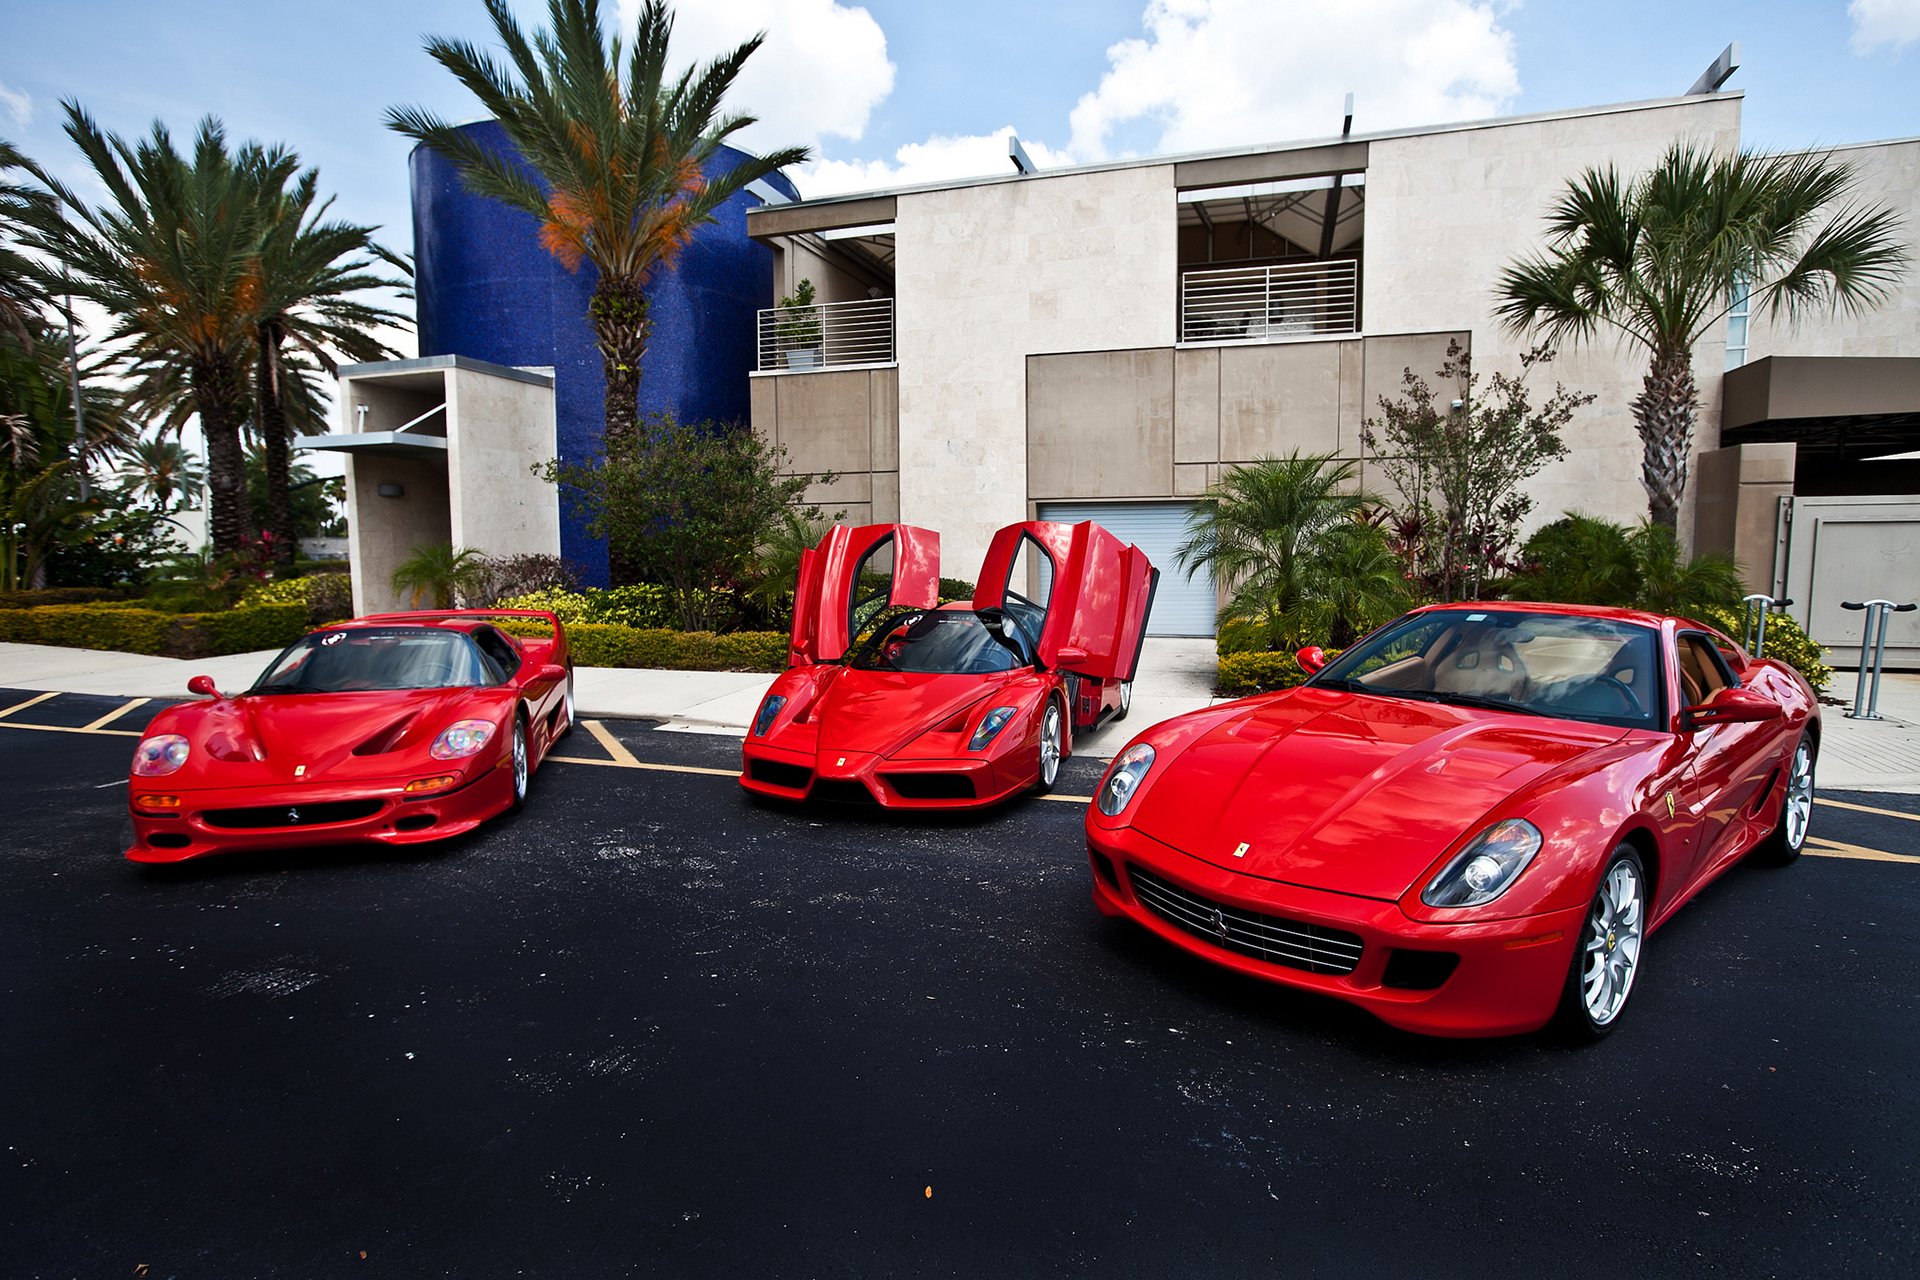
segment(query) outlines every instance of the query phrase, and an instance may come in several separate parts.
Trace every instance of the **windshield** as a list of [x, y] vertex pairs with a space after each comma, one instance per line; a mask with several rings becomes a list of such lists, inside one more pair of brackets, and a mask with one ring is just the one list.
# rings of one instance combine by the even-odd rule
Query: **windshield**
[[392, 627], [323, 631], [305, 637], [283, 652], [248, 693], [319, 693], [479, 686], [498, 682], [501, 677], [494, 665], [487, 663], [469, 638], [462, 632], [426, 627]]
[[1382, 696], [1447, 702], [1634, 727], [1654, 726], [1663, 709], [1656, 633], [1648, 627], [1605, 619], [1564, 614], [1461, 609], [1409, 615], [1345, 651], [1309, 683]]
[[855, 669], [947, 674], [981, 674], [1014, 670], [1032, 664], [1031, 647], [1021, 630], [996, 611], [946, 610], [911, 610], [888, 615], [854, 651], [849, 662]]

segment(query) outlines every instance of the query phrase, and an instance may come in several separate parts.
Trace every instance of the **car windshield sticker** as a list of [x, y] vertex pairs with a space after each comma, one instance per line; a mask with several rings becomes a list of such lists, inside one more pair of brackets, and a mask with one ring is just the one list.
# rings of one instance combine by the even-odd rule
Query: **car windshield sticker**
[[321, 643], [324, 645], [330, 646], [341, 642], [344, 637], [342, 633], [333, 633], [322, 638]]

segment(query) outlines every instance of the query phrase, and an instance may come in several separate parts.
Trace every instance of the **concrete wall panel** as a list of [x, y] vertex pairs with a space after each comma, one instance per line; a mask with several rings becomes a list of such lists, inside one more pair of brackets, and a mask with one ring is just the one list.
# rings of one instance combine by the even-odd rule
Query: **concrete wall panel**
[[1328, 342], [1304, 342], [1224, 348], [1220, 352], [1220, 447], [1222, 461], [1243, 461], [1295, 451], [1332, 452], [1339, 446], [1340, 345]]
[[1027, 495], [1032, 499], [1165, 496], [1171, 491], [1173, 471], [1173, 351], [1161, 349], [1034, 357], [1028, 361]]

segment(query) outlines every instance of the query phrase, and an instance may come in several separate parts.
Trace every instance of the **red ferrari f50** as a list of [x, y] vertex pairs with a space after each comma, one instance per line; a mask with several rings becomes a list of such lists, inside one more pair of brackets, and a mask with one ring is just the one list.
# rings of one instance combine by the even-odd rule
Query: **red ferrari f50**
[[939, 606], [939, 534], [908, 525], [836, 526], [801, 561], [787, 670], [769, 688], [744, 742], [741, 784], [751, 792], [788, 799], [827, 799], [913, 808], [959, 808], [989, 805], [1028, 789], [1050, 790], [1077, 731], [1126, 714], [1157, 575], [1145, 554], [1090, 521], [1071, 525], [1034, 521], [1004, 527], [993, 537], [971, 601]]
[[[248, 690], [223, 696], [205, 675], [190, 681], [189, 690], [208, 699], [176, 705], [153, 718], [135, 752], [129, 786], [133, 862], [165, 863], [238, 849], [325, 845], [362, 841], [405, 845], [453, 836], [525, 801], [532, 773], [573, 723], [572, 674], [564, 634], [554, 614], [533, 611], [495, 610], [375, 615], [317, 630], [286, 649]], [[515, 639], [493, 624], [507, 616], [537, 619], [551, 629], [546, 637]]]

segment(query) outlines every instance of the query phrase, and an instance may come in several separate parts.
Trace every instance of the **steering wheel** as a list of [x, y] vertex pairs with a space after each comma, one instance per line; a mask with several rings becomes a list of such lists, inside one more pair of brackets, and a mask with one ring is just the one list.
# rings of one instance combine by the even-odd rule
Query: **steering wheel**
[[1637, 716], [1642, 714], [1643, 709], [1637, 697], [1629, 686], [1611, 675], [1597, 675], [1588, 678], [1587, 682], [1581, 685], [1573, 700], [1577, 704], [1587, 704], [1589, 691], [1603, 691], [1603, 696], [1612, 698], [1615, 704], [1612, 708], [1592, 707], [1582, 705], [1578, 708], [1594, 714], [1609, 715], [1617, 714]]

